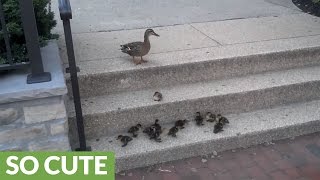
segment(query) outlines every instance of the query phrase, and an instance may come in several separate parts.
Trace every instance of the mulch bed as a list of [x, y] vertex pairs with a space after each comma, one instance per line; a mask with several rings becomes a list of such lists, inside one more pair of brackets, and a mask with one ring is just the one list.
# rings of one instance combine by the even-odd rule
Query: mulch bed
[[315, 3], [311, 1], [313, 0], [293, 0], [293, 3], [299, 8], [303, 11], [312, 15], [314, 15], [320, 17], [320, 3]]

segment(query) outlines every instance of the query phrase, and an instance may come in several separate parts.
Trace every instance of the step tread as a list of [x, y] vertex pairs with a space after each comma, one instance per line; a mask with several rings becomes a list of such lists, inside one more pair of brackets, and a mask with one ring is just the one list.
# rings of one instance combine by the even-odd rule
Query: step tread
[[[250, 91], [267, 89], [295, 84], [310, 82], [320, 80], [320, 66], [316, 66], [312, 67], [308, 67], [293, 69], [282, 71], [270, 72], [228, 79], [180, 85], [155, 89], [149, 89], [137, 91], [119, 93], [103, 96], [91, 97], [82, 99], [83, 109], [84, 115], [97, 114], [122, 110], [156, 105], [169, 103], [186, 101], [195, 99], [239, 93], [244, 93]], [[163, 94], [164, 99], [160, 102], [153, 101], [153, 95], [156, 90]], [[74, 110], [72, 101], [69, 101], [69, 117], [74, 117]]]
[[244, 57], [248, 56], [269, 54], [276, 53], [285, 53], [289, 51], [298, 51], [302, 49], [319, 48], [320, 46], [320, 35], [310, 35], [312, 36], [299, 37], [287, 39], [281, 39], [258, 42], [254, 42], [242, 44], [236, 44], [220, 46], [191, 49], [153, 54], [149, 54], [145, 59], [150, 61], [149, 62], [137, 66], [132, 62], [132, 58], [128, 57], [121, 57], [83, 61], [78, 64], [81, 70], [78, 76], [91, 76], [101, 74], [106, 74], [121, 73], [139, 71], [146, 69], [163, 68], [169, 66], [177, 66], [183, 64], [190, 64], [211, 61], [218, 61], [223, 59]]
[[[188, 152], [189, 145], [204, 144], [213, 140], [225, 140], [224, 143], [228, 143], [227, 140], [232, 137], [243, 136], [256, 136], [256, 138], [266, 138], [262, 136], [260, 137], [259, 134], [267, 131], [284, 129], [291, 126], [299, 126], [299, 125], [320, 120], [320, 100], [294, 104], [284, 106], [280, 106], [270, 109], [259, 110], [251, 112], [227, 115], [226, 117], [230, 120], [230, 124], [226, 126], [223, 132], [216, 134], [212, 133], [213, 128], [213, 124], [206, 123], [205, 127], [198, 127], [192, 122], [187, 125], [186, 128], [178, 132], [176, 139], [162, 134], [163, 143], [159, 143], [149, 140], [144, 134], [140, 132], [139, 136], [126, 147], [122, 148], [120, 142], [116, 140], [116, 136], [106, 137], [101, 137], [99, 141], [93, 140], [89, 141], [90, 147], [91, 145], [94, 151], [114, 151], [117, 159], [126, 158], [132, 156], [141, 156], [150, 152], [161, 152], [165, 150], [169, 151], [171, 149], [182, 147], [186, 147], [184, 150]], [[216, 149], [209, 149], [208, 154], [213, 152]], [[299, 132], [303, 132], [303, 129], [299, 129]]]

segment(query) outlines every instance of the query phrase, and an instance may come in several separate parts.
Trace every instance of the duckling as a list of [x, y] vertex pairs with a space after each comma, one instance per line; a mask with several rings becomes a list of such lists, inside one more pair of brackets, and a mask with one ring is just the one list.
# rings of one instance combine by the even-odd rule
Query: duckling
[[154, 124], [151, 126], [155, 127], [157, 133], [158, 132], [160, 135], [162, 132], [162, 128], [160, 124], [159, 125], [159, 121], [160, 120], [156, 119]]
[[175, 126], [173, 127], [169, 130], [168, 136], [169, 135], [173, 136], [171, 137], [176, 137], [176, 133], [179, 131], [178, 127]]
[[223, 123], [221, 121], [217, 122], [214, 126], [214, 130], [212, 131], [216, 134], [219, 132], [223, 131]]
[[203, 122], [203, 118], [200, 113], [201, 112], [196, 112], [196, 115], [195, 120], [197, 125], [200, 126], [204, 125]]
[[141, 124], [137, 124], [136, 126], [133, 126], [128, 130], [128, 134], [129, 133], [133, 134], [133, 137], [137, 137], [139, 135], [136, 134], [142, 126]]
[[[145, 60], [143, 60], [142, 56], [145, 56], [150, 50], [151, 46], [149, 38], [151, 35], [158, 36], [158, 37], [160, 36], [151, 29], [147, 29], [144, 34], [144, 42], [133, 42], [126, 44], [120, 45], [121, 49], [122, 52], [127, 54], [133, 57], [133, 60], [136, 65], [140, 64], [143, 62], [148, 62]], [[136, 55], [137, 56], [141, 58], [140, 61], [136, 62], [134, 59]]]
[[159, 92], [155, 92], [153, 96], [154, 101], [161, 101], [163, 97], [161, 93]]
[[123, 143], [122, 147], [128, 146], [127, 145], [128, 143], [133, 140], [131, 137], [127, 136], [119, 135], [117, 139], [118, 140], [119, 140]]
[[179, 120], [175, 122], [175, 127], [179, 127], [180, 129], [184, 129], [185, 128], [184, 125], [189, 122], [185, 119], [183, 120]]
[[207, 112], [206, 117], [206, 121], [209, 122], [216, 122], [216, 115], [210, 112]]
[[229, 120], [225, 117], [220, 114], [218, 114], [217, 117], [218, 120], [221, 121], [223, 125], [228, 124], [229, 124]]
[[160, 135], [161, 134], [159, 130], [154, 126], [151, 126], [150, 129], [150, 135], [149, 133], [150, 140], [153, 139], [157, 142], [162, 142]]
[[150, 126], [145, 128], [143, 132], [144, 133], [145, 133], [151, 138], [149, 139], [154, 139], [156, 140], [154, 141], [161, 142], [161, 140], [160, 136], [162, 132], [162, 128], [160, 124], [158, 123], [159, 121], [160, 120], [156, 119], [154, 124]]

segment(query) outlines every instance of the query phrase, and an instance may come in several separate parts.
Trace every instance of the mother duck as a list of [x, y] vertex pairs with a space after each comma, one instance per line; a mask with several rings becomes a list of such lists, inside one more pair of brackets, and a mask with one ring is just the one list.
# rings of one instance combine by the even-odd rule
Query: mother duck
[[[151, 46], [149, 38], [151, 35], [158, 36], [158, 37], [160, 36], [151, 29], [147, 29], [145, 32], [144, 37], [144, 42], [133, 42], [122, 45], [120, 45], [121, 49], [122, 52], [127, 54], [133, 57], [133, 60], [136, 65], [140, 64], [143, 62], [148, 62], [145, 60], [143, 60], [142, 56], [145, 56], [150, 50]], [[136, 62], [134, 58], [136, 56], [137, 56], [141, 58], [140, 61]]]

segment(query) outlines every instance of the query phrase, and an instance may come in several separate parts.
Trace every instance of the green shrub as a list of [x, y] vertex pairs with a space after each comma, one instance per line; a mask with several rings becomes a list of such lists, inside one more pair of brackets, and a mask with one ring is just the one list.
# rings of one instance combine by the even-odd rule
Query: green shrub
[[[19, 5], [19, 0], [0, 0], [2, 2], [5, 15], [6, 23], [8, 31], [10, 34], [10, 41], [13, 57], [15, 63], [28, 61], [26, 54], [27, 53], [25, 45], [25, 40], [22, 25], [20, 12]], [[40, 45], [42, 46], [46, 45], [46, 41], [50, 39], [57, 38], [57, 35], [51, 34], [51, 29], [55, 27], [56, 23], [53, 12], [48, 12], [48, 5], [51, 0], [33, 0], [34, 8], [36, 19], [39, 36]], [[3, 37], [2, 27], [0, 30], [0, 64], [8, 63], [6, 59], [6, 49]]]
[[312, 2], [318, 4], [316, 3], [320, 4], [320, 0], [312, 0]]

